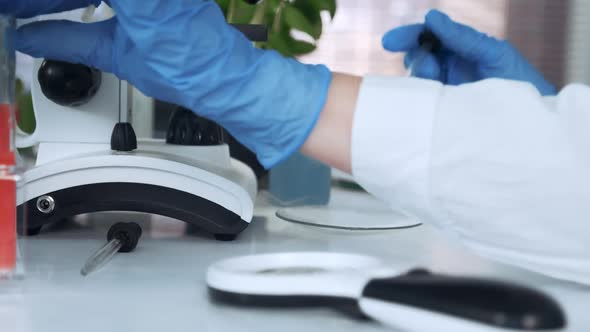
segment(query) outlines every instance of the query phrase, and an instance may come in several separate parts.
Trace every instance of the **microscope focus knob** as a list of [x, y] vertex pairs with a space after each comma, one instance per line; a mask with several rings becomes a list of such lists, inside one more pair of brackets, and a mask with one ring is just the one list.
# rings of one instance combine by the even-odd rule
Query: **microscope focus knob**
[[167, 135], [167, 143], [175, 145], [204, 146], [210, 146], [219, 145], [225, 143], [224, 133], [224, 129], [216, 123], [199, 116], [187, 109], [183, 108], [178, 108], [172, 116], [169, 125]]
[[131, 124], [126, 122], [122, 122], [116, 124], [113, 130], [111, 138], [111, 150], [116, 151], [125, 152], [129, 152], [137, 149], [137, 138], [134, 130]]
[[50, 100], [59, 105], [70, 107], [76, 107], [84, 104], [88, 102], [95, 96], [99, 89], [102, 78], [101, 72], [97, 70], [84, 65], [70, 63], [59, 61], [45, 60], [39, 69], [38, 74], [38, 79], [43, 94]]

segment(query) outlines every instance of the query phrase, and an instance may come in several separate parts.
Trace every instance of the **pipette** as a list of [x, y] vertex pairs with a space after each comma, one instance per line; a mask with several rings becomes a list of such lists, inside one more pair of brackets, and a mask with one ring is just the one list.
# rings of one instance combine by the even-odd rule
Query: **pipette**
[[442, 43], [438, 37], [430, 30], [424, 30], [419, 36], [418, 40], [419, 48], [415, 51], [417, 52], [414, 56], [412, 63], [410, 63], [408, 68], [410, 76], [418, 76], [415, 70], [421, 67], [427, 57], [432, 54], [439, 52], [442, 48]]
[[114, 256], [117, 252], [127, 253], [132, 251], [135, 249], [142, 234], [142, 228], [136, 223], [117, 223], [110, 227], [107, 236], [108, 243], [101, 248], [87, 260], [80, 272], [82, 276], [87, 276], [105, 266]]

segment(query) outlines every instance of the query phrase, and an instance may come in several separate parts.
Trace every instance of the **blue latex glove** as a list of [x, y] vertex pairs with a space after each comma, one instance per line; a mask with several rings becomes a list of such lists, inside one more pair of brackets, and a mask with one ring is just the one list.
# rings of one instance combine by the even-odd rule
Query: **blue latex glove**
[[[407, 52], [404, 62], [407, 68], [413, 66], [414, 75], [423, 78], [438, 80], [446, 84], [455, 85], [477, 81], [489, 78], [499, 78], [530, 82], [544, 95], [555, 95], [556, 89], [508, 42], [495, 39], [464, 25], [454, 22], [445, 14], [437, 10], [432, 10], [426, 16], [425, 23], [405, 26], [390, 31], [383, 37], [383, 45], [385, 49], [394, 52]], [[430, 54], [424, 57], [420, 54], [418, 42], [419, 35], [426, 29], [431, 31], [442, 41], [443, 49], [435, 54]]]
[[[301, 148], [313, 128], [325, 103], [332, 75], [325, 66], [304, 65], [292, 59], [285, 58], [276, 52], [257, 49], [237, 30], [227, 24], [221, 10], [214, 1], [194, 0], [108, 0], [117, 17], [103, 22], [88, 24], [63, 21], [42, 21], [22, 27], [16, 33], [16, 49], [33, 56], [89, 65], [103, 71], [113, 73], [121, 79], [128, 81], [144, 93], [157, 99], [181, 105], [224, 126], [236, 139], [256, 153], [261, 163], [269, 168], [287, 158]], [[0, 0], [0, 12], [13, 14], [23, 18], [101, 3], [93, 0]]]

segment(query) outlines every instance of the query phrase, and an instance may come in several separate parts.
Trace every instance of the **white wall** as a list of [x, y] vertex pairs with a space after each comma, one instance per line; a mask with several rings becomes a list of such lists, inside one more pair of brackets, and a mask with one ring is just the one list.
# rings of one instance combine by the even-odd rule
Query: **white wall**
[[302, 57], [302, 61], [309, 63], [321, 63], [326, 64], [332, 69], [336, 71], [360, 75], [368, 74], [406, 75], [402, 62], [402, 55], [389, 53], [383, 50], [381, 43], [381, 39], [384, 33], [393, 28], [405, 24], [422, 22], [427, 11], [433, 8], [438, 8], [448, 13], [455, 19], [495, 36], [504, 37], [506, 20], [506, 4], [508, 0], [482, 0], [478, 1], [466, 0], [338, 0], [338, 12], [333, 22], [327, 22], [324, 34], [320, 40], [318, 49], [312, 54]]
[[570, 10], [570, 18], [568, 40], [568, 51], [567, 56], [568, 60], [567, 69], [566, 81], [571, 83], [576, 82], [581, 83], [590, 84], [590, 1], [586, 0], [569, 0], [572, 2]]

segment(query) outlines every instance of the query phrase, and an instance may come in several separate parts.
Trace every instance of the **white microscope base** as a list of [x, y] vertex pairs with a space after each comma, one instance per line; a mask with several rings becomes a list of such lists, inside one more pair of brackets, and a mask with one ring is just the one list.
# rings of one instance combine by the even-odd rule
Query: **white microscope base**
[[[25, 173], [26, 193], [19, 194], [19, 204], [22, 211], [27, 213], [27, 225], [20, 229], [35, 233], [45, 224], [83, 213], [103, 211], [132, 211], [152, 213], [167, 216], [187, 222], [214, 234], [231, 238], [245, 229], [252, 219], [256, 188], [256, 180], [252, 170], [238, 161], [230, 159], [225, 146], [211, 147], [177, 147], [167, 145], [163, 142], [150, 141], [146, 143], [139, 143], [139, 150], [129, 153], [111, 152], [109, 146], [81, 144], [41, 144], [37, 166]], [[203, 160], [206, 155], [212, 158], [211, 163]], [[54, 155], [53, 160], [42, 156]], [[225, 163], [222, 156], [227, 156]]]

